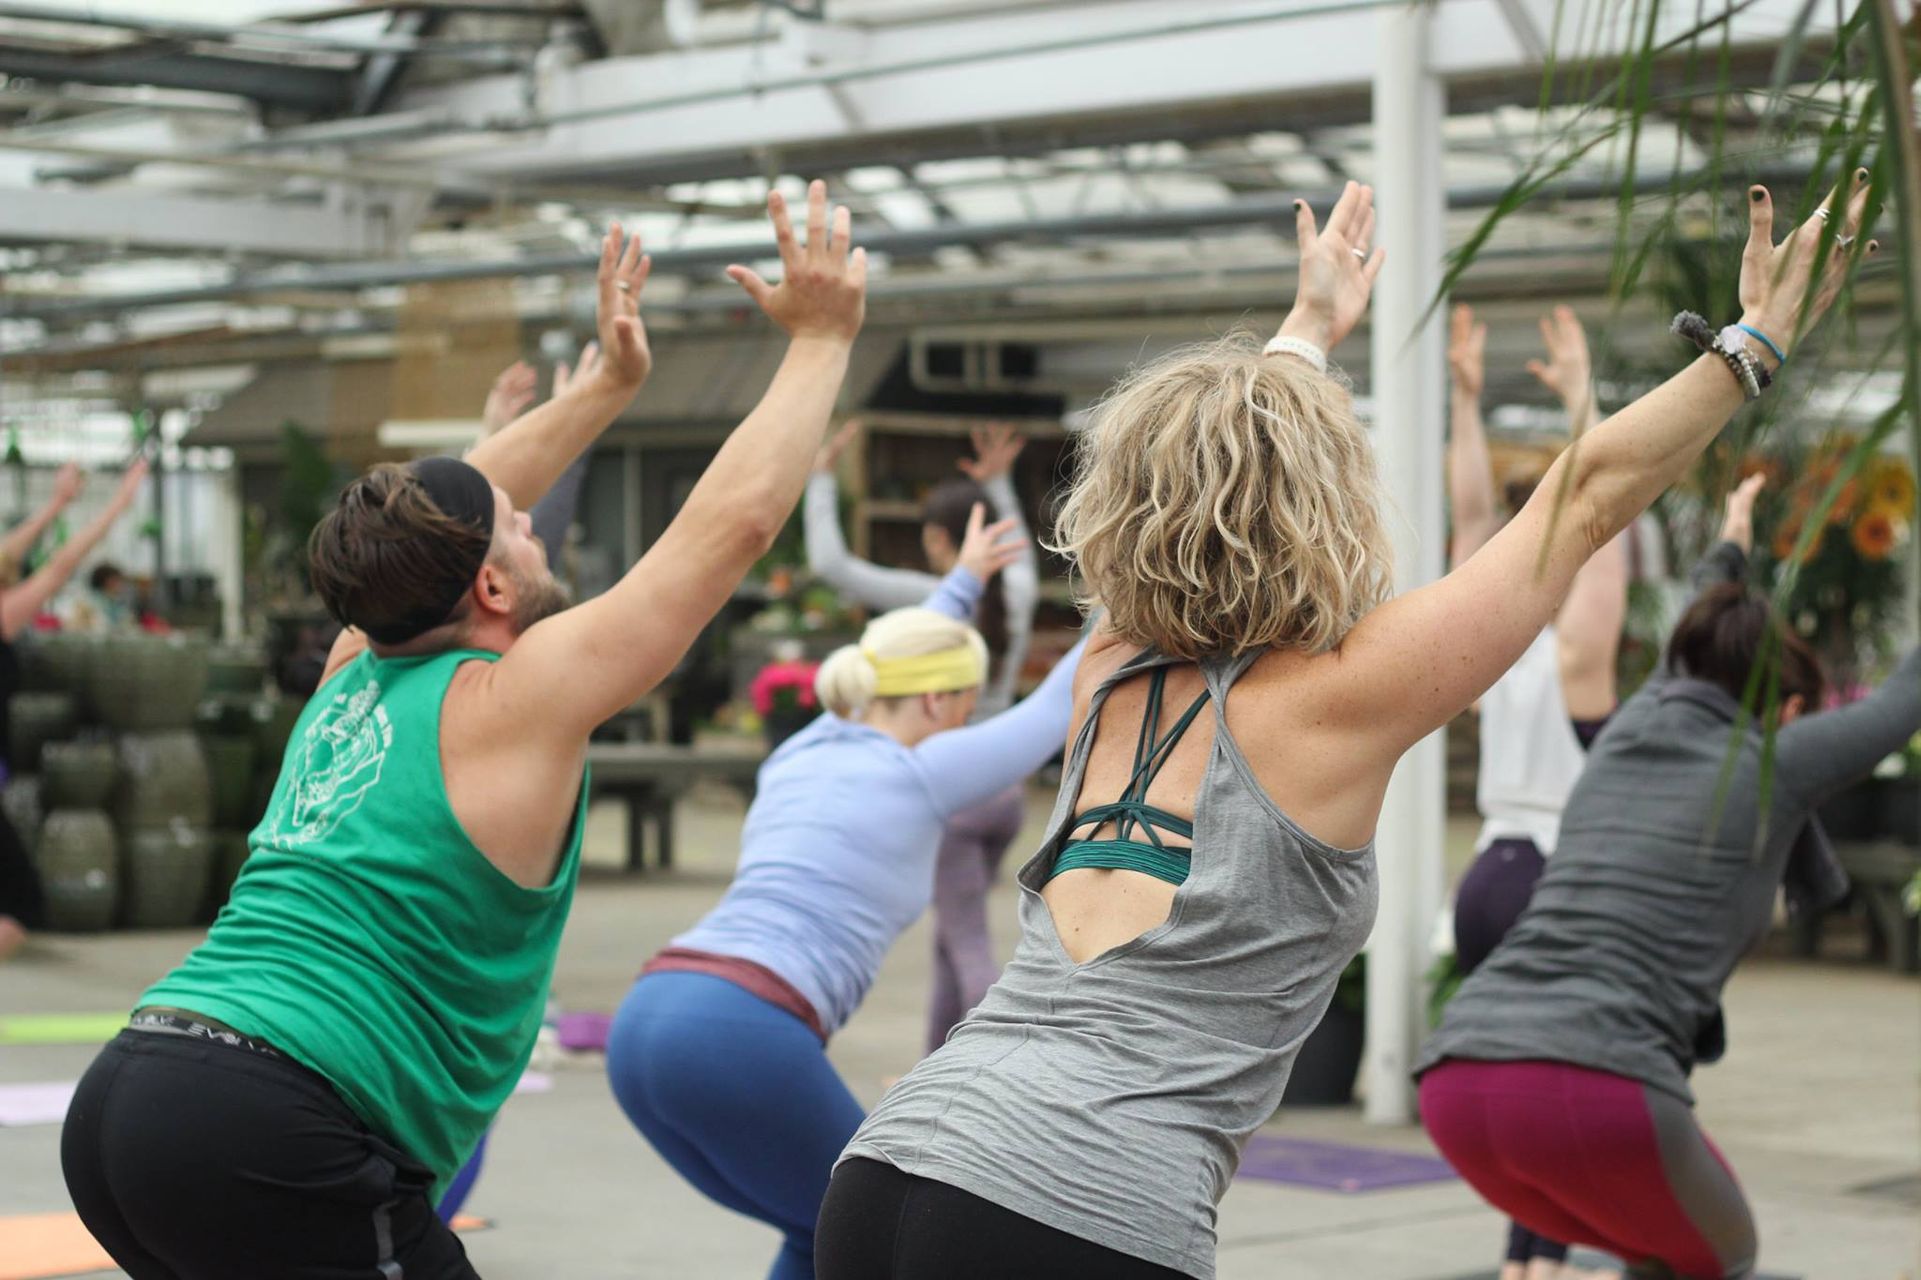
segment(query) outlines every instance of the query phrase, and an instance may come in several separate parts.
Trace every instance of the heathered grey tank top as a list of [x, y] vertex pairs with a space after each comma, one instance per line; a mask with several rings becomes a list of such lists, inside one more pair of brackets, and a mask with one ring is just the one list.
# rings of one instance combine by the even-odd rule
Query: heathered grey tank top
[[1352, 852], [1335, 849], [1302, 832], [1263, 792], [1225, 723], [1229, 690], [1259, 654], [1200, 663], [1216, 713], [1213, 748], [1194, 804], [1193, 864], [1165, 923], [1078, 966], [1069, 960], [1038, 889], [1074, 818], [1100, 712], [1115, 684], [1173, 660], [1147, 653], [1130, 660], [1098, 686], [1070, 754], [1044, 845], [1019, 873], [1021, 942], [1000, 980], [943, 1046], [896, 1085], [858, 1131], [842, 1158], [866, 1157], [954, 1186], [1084, 1239], [1207, 1280], [1214, 1275], [1216, 1205], [1230, 1183], [1247, 1136], [1276, 1111], [1295, 1056], [1332, 998], [1338, 975], [1368, 937], [1378, 900], [1372, 845]]

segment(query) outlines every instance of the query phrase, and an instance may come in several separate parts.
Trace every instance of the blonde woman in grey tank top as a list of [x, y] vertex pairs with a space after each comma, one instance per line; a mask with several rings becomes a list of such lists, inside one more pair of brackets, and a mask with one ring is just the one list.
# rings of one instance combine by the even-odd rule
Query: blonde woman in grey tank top
[[[1739, 354], [1705, 353], [1654, 391], [1587, 432], [1580, 451], [1562, 455], [1523, 510], [1444, 580], [1385, 603], [1391, 571], [1373, 458], [1345, 386], [1323, 374], [1324, 356], [1362, 317], [1378, 268], [1371, 189], [1350, 183], [1323, 228], [1299, 205], [1300, 285], [1295, 307], [1267, 352], [1240, 338], [1177, 353], [1129, 377], [1107, 399], [1083, 441], [1080, 471], [1060, 516], [1059, 542], [1107, 614], [1081, 662], [1066, 776], [1043, 846], [1020, 873], [1022, 941], [1001, 980], [947, 1041], [889, 1093], [844, 1151], [817, 1225], [816, 1266], [821, 1280], [1214, 1276], [1215, 1215], [1248, 1135], [1275, 1112], [1295, 1056], [1371, 927], [1377, 898], [1372, 835], [1398, 757], [1480, 697], [1553, 617], [1578, 570], [1688, 467], [1740, 407], [1751, 368]], [[1783, 351], [1829, 306], [1866, 243], [1816, 262], [1822, 217], [1855, 236], [1866, 192], [1851, 192], [1774, 244], [1772, 198], [1755, 187], [1737, 318]]]

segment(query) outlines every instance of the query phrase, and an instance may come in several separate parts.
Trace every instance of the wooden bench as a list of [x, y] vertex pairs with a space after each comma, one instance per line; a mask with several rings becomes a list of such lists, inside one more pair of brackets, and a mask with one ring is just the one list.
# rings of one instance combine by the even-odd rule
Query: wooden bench
[[[1921, 867], [1921, 846], [1887, 840], [1871, 841], [1834, 841], [1835, 854], [1849, 877], [1854, 896], [1866, 909], [1870, 931], [1871, 957], [1884, 960], [1897, 973], [1921, 973], [1921, 920], [1907, 914], [1903, 902], [1904, 890]], [[1797, 948], [1805, 956], [1817, 955], [1823, 923], [1819, 916], [1799, 922]]]
[[737, 787], [750, 803], [753, 798], [758, 770], [766, 755], [758, 749], [710, 748], [661, 743], [629, 742], [594, 742], [589, 744], [587, 760], [591, 770], [593, 797], [614, 796], [624, 801], [627, 812], [627, 870], [636, 871], [645, 869], [645, 830], [650, 821], [656, 830], [659, 868], [671, 867], [674, 858], [673, 813], [676, 800], [697, 782], [707, 778]]

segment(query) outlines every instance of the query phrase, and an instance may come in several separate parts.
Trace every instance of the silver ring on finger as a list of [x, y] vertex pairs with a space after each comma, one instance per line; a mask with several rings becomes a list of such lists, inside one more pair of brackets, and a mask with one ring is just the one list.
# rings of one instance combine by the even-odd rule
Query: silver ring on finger
[[1358, 260], [1365, 262], [1368, 256], [1365, 250], [1358, 248], [1353, 248], [1351, 251]]
[[1835, 244], [1841, 247], [1846, 247], [1854, 243], [1857, 237], [1852, 235], [1837, 235], [1835, 238]]
[[1828, 221], [1830, 217], [1829, 211], [1825, 208], [1819, 208], [1815, 211], [1814, 216], [1820, 219], [1824, 222]]
[[616, 289], [623, 293], [631, 294], [632, 290], [632, 286], [630, 282], [622, 280], [614, 282]]

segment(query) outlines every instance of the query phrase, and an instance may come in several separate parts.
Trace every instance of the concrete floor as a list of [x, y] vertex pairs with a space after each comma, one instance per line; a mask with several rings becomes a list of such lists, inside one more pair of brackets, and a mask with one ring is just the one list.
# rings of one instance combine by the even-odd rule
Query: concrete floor
[[[1912, 1280], [1921, 1274], [1921, 1232], [1915, 1199], [1860, 1193], [1856, 1187], [1921, 1174], [1921, 985], [1858, 963], [1759, 959], [1743, 967], [1727, 993], [1732, 1046], [1727, 1060], [1697, 1076], [1701, 1118], [1737, 1168], [1759, 1214], [1766, 1271], [1818, 1280]], [[467, 1239], [476, 1266], [491, 1280], [760, 1277], [774, 1253], [773, 1233], [711, 1204], [682, 1183], [626, 1124], [612, 1103], [596, 1059], [561, 1064], [552, 1092], [513, 1098], [500, 1118], [486, 1170], [468, 1207], [496, 1225]], [[1489, 1268], [1503, 1234], [1502, 1223], [1459, 1182], [1352, 1197], [1242, 1181], [1221, 1206], [1221, 1280], [1429, 1280]], [[558, 961], [557, 993], [568, 1008], [612, 1010], [644, 957], [709, 907], [731, 872], [740, 808], [727, 794], [699, 795], [681, 808], [682, 865], [670, 874], [631, 879], [589, 871]], [[0, 972], [0, 1013], [116, 1010], [193, 945], [198, 935], [183, 932], [42, 938]], [[833, 1045], [833, 1057], [856, 1093], [870, 1103], [917, 1058], [928, 966], [925, 922], [896, 945], [869, 1000]], [[58, 1130], [53, 1127], [0, 1130], [0, 1214], [66, 1209], [57, 1160]], [[1419, 1129], [1376, 1130], [1349, 1112], [1289, 1112], [1271, 1126], [1277, 1132], [1429, 1152]], [[0, 1083], [75, 1079], [92, 1055], [86, 1047], [0, 1048]], [[589, 862], [613, 863], [621, 840], [618, 814], [596, 810], [590, 829]], [[1002, 944], [1012, 944], [1012, 897], [1003, 880], [995, 917]], [[1037, 796], [1015, 857], [1031, 847], [1045, 811]], [[1462, 860], [1471, 826], [1453, 831], [1454, 860]]]

